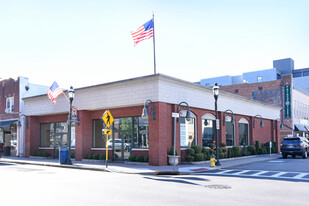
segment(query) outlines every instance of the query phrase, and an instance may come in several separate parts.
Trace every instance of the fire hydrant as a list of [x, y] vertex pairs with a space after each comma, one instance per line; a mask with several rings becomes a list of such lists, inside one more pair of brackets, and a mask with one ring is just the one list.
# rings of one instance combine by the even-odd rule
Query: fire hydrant
[[215, 167], [215, 163], [218, 161], [215, 159], [215, 156], [216, 155], [212, 154], [210, 160], [210, 167]]

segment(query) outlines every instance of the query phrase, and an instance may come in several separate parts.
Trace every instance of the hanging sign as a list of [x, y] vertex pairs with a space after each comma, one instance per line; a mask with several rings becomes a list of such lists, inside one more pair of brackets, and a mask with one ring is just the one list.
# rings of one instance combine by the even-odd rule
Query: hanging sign
[[286, 119], [290, 119], [291, 117], [291, 102], [290, 89], [290, 85], [285, 85], [284, 88], [284, 94], [285, 100], [284, 98], [285, 108], [285, 117]]

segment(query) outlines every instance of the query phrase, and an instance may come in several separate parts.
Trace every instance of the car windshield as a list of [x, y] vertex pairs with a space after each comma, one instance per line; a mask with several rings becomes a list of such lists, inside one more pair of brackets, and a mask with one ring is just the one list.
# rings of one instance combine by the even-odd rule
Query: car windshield
[[290, 139], [284, 139], [283, 144], [296, 144], [300, 143], [300, 139], [298, 138], [292, 138]]

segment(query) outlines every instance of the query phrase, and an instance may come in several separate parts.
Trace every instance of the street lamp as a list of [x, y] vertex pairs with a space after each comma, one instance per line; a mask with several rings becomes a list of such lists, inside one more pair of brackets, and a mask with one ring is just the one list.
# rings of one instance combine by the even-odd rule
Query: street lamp
[[255, 118], [257, 117], [261, 119], [260, 126], [262, 129], [264, 126], [264, 124], [263, 119], [261, 115], [255, 115], [253, 121], [253, 128], [255, 128]]
[[[216, 82], [213, 88], [213, 92], [215, 100], [215, 104], [216, 120], [216, 124], [218, 124], [218, 116], [217, 105], [217, 101], [219, 94], [219, 87], [217, 83]], [[218, 125], [216, 127], [216, 160], [217, 158], [216, 166], [221, 166], [219, 159], [219, 151], [218, 136], [219, 136]]]
[[[144, 104], [144, 107], [142, 111], [142, 116], [141, 114], [142, 119], [147, 120], [145, 119], [149, 119], [148, 118], [147, 108], [152, 110], [150, 110], [150, 114], [152, 115], [152, 120], [155, 120], [155, 115], [154, 111], [153, 102], [149, 99], [148, 98]], [[150, 103], [151, 105], [148, 104]]]
[[189, 121], [191, 117], [190, 113], [190, 109], [188, 103], [184, 102], [180, 102], [182, 103], [179, 103], [177, 109], [177, 113], [172, 113], [172, 117], [174, 117], [174, 140], [173, 157], [174, 158], [173, 169], [175, 172], [176, 160], [176, 119], [178, 123], [179, 120], [177, 119], [180, 117], [179, 112], [180, 110], [179, 109], [181, 104], [185, 104], [187, 106], [187, 110], [185, 118]]
[[72, 162], [70, 157], [71, 145], [71, 133], [72, 117], [72, 103], [74, 98], [75, 92], [72, 86], [71, 86], [69, 90], [68, 91], [70, 103], [69, 117], [68, 122], [69, 122], [68, 129], [69, 130], [68, 135], [68, 159], [67, 163], [68, 165], [72, 165]]
[[233, 112], [229, 109], [225, 111], [223, 115], [223, 124], [225, 127], [225, 115], [227, 112], [231, 112], [232, 113], [231, 122], [234, 126], [235, 122], [235, 120]]

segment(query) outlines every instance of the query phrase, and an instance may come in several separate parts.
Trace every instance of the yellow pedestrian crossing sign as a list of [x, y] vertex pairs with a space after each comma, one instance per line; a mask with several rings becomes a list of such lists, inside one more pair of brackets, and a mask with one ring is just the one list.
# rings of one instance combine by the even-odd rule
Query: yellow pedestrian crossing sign
[[102, 116], [101, 115], [101, 120], [104, 122], [108, 129], [114, 121], [114, 119], [109, 110], [106, 110]]

